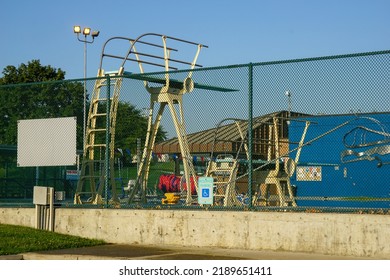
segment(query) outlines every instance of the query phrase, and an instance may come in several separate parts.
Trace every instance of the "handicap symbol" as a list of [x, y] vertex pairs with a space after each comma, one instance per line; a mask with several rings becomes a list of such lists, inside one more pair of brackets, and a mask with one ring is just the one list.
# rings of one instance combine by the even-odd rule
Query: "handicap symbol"
[[202, 189], [202, 197], [209, 197], [210, 195], [210, 190], [208, 189]]

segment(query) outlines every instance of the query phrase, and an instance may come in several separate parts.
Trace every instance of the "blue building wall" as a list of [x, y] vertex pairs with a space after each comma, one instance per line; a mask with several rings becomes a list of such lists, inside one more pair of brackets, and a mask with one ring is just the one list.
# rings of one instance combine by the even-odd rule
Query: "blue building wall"
[[[296, 171], [290, 183], [297, 186], [297, 201], [299, 206], [349, 207], [390, 208], [390, 130], [390, 113], [371, 113], [373, 114], [345, 115], [329, 115], [305, 117], [291, 121], [289, 128], [289, 139], [292, 143], [300, 141], [305, 124], [302, 120], [307, 120], [311, 122], [305, 140], [308, 144], [303, 147]], [[290, 144], [290, 157], [295, 158], [297, 144]], [[347, 151], [352, 151], [349, 156], [342, 154]], [[370, 152], [374, 153], [369, 156]]]

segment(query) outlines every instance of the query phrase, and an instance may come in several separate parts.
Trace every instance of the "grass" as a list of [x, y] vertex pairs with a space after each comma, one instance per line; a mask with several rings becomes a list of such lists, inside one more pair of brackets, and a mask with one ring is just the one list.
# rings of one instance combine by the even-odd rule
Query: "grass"
[[83, 238], [79, 237], [62, 234], [20, 226], [0, 224], [0, 255], [9, 255], [29, 252], [33, 252], [50, 250], [85, 247], [107, 244], [101, 240]]
[[[174, 161], [169, 162], [165, 162], [151, 163], [149, 172], [148, 183], [148, 190], [154, 191], [157, 187], [159, 179], [162, 174], [174, 174]], [[137, 166], [131, 166], [129, 167], [123, 167], [121, 171], [121, 176], [119, 176], [119, 171], [116, 171], [115, 178], [122, 178], [124, 186], [126, 186], [129, 179], [137, 179]], [[117, 183], [117, 193], [120, 194], [123, 186]]]

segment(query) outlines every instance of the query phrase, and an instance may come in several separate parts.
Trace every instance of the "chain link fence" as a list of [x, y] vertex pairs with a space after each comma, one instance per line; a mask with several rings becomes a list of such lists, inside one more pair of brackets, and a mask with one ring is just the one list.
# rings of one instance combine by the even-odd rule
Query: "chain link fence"
[[[307, 211], [363, 211], [388, 212], [390, 205], [390, 132], [389, 127], [390, 51], [377, 52], [238, 65], [169, 72], [159, 72], [140, 74], [107, 72], [105, 77], [42, 83], [0, 86], [1, 111], [0, 162], [0, 205], [20, 203], [32, 203], [32, 190], [35, 185], [53, 186], [58, 194], [58, 204], [71, 207], [102, 207], [201, 208], [227, 210], [231, 209]], [[75, 166], [18, 166], [18, 120], [41, 119], [60, 117], [77, 117], [76, 136], [77, 160]], [[60, 155], [53, 142], [50, 153]], [[152, 144], [144, 149], [146, 141]], [[84, 111], [84, 96], [87, 105]]]

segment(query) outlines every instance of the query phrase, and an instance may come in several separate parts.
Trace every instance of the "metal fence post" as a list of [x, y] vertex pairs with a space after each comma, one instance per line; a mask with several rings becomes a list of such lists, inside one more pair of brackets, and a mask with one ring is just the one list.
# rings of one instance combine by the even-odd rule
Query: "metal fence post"
[[248, 189], [249, 201], [249, 205], [250, 209], [253, 205], [252, 204], [252, 176], [253, 168], [252, 163], [253, 141], [252, 137], [253, 125], [253, 65], [251, 62], [248, 67], [249, 73], [249, 77], [248, 84], [249, 82], [248, 95], [248, 151], [249, 149], [248, 154], [249, 155], [248, 162]]
[[110, 102], [110, 76], [106, 74], [107, 91], [106, 96], [107, 100], [106, 105], [106, 138], [105, 142], [106, 146], [105, 153], [105, 196], [106, 200], [105, 205], [107, 209], [108, 207], [108, 191], [110, 179]]

